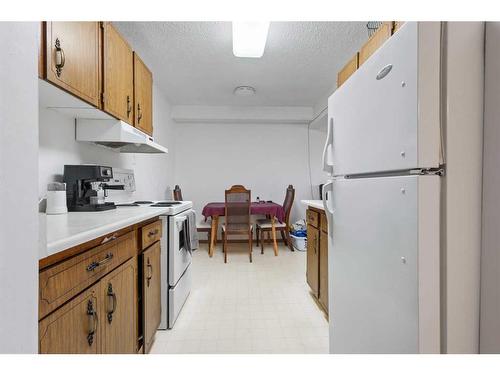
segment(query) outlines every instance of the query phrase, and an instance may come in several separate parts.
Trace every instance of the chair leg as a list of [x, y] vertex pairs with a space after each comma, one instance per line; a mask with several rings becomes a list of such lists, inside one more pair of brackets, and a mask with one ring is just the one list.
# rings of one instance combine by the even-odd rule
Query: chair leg
[[287, 240], [285, 236], [284, 230], [280, 230], [280, 234], [283, 241], [286, 246], [288, 246]]
[[259, 238], [260, 230], [257, 226], [256, 231], [256, 245], [258, 248], [259, 244]]
[[251, 264], [252, 262], [252, 258], [253, 238], [253, 233], [251, 230], [249, 233], [249, 258]]
[[211, 238], [211, 234], [209, 230], [207, 233], [208, 249], [209, 252], [210, 250]]
[[291, 239], [289, 230], [287, 228], [286, 232], [287, 242], [288, 246], [292, 252], [295, 251], [293, 247], [293, 245]]
[[224, 231], [223, 234], [223, 243], [224, 259], [224, 263], [227, 263], [227, 232]]
[[261, 254], [264, 254], [264, 245], [265, 239], [264, 237], [266, 232], [262, 229], [262, 231], [260, 237]]

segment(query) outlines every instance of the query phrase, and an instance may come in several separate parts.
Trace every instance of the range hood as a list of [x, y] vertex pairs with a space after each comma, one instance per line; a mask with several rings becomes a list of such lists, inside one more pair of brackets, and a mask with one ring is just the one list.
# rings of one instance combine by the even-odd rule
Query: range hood
[[76, 141], [88, 142], [108, 148], [121, 153], [168, 153], [168, 149], [156, 143], [153, 138], [130, 125], [122, 121], [114, 119], [82, 119], [76, 118]]

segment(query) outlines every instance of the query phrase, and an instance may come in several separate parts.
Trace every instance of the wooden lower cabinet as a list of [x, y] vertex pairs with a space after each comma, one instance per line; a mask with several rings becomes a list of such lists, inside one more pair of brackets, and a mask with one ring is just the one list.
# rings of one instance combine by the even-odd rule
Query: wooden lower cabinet
[[306, 270], [307, 276], [307, 282], [311, 289], [312, 293], [317, 299], [320, 305], [328, 315], [328, 226], [325, 211], [314, 208], [309, 208], [307, 214], [307, 266]]
[[137, 286], [136, 282], [137, 272], [137, 258], [134, 257], [107, 275], [96, 284], [79, 295], [41, 321], [39, 325], [40, 353], [55, 353], [96, 354], [100, 353], [119, 354], [131, 354], [137, 352], [137, 338], [136, 334], [137, 316]]
[[102, 342], [102, 353], [109, 353], [132, 354], [137, 352], [137, 259], [135, 256], [100, 281], [101, 291], [103, 298], [101, 320], [102, 332], [103, 337]]
[[319, 260], [319, 301], [323, 308], [328, 312], [328, 233], [322, 230], [320, 231]]
[[153, 342], [155, 333], [159, 326], [161, 318], [161, 276], [160, 272], [161, 266], [161, 251], [160, 242], [156, 242], [142, 253], [143, 262], [142, 269], [143, 280], [142, 281], [143, 330], [144, 340], [144, 351], [148, 353]]
[[307, 281], [311, 289], [313, 294], [317, 297], [319, 296], [319, 251], [318, 247], [319, 243], [319, 230], [311, 225], [307, 225], [307, 268], [306, 272], [307, 276]]
[[[39, 291], [40, 301], [50, 300], [49, 296], [56, 296], [58, 304], [39, 305], [39, 353], [46, 354], [131, 354], [149, 352], [161, 319], [161, 228], [157, 226], [162, 222], [156, 217], [129, 227], [120, 229], [114, 233], [65, 250], [58, 256], [57, 260], [45, 258], [39, 261], [40, 286]], [[142, 233], [157, 240], [143, 251]]]
[[39, 323], [39, 352], [43, 354], [97, 354], [101, 352], [101, 343], [99, 307], [101, 303], [99, 283], [83, 292], [58, 310], [48, 316]]

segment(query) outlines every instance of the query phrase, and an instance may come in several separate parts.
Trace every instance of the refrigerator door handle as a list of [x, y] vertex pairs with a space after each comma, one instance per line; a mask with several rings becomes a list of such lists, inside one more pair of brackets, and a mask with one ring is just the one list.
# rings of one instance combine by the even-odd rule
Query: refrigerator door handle
[[331, 175], [333, 175], [333, 157], [332, 153], [333, 143], [333, 118], [330, 118], [329, 121], [328, 125], [326, 142], [324, 147], [323, 154], [323, 170]]
[[[323, 187], [322, 198], [325, 211], [328, 215], [333, 215], [333, 209], [330, 208], [328, 197], [330, 194], [327, 193], [332, 193], [333, 181], [330, 181], [323, 185]], [[331, 187], [328, 190], [327, 187]]]

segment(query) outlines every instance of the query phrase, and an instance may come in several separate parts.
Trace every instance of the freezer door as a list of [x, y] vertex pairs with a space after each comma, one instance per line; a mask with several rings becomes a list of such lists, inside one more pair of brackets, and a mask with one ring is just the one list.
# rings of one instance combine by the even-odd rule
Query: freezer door
[[[330, 352], [335, 353], [415, 353], [435, 350], [419, 347], [419, 341], [428, 342], [426, 331], [419, 339], [419, 316], [425, 316], [432, 324], [424, 323], [422, 329], [431, 329], [430, 335], [439, 342], [439, 320], [439, 299], [430, 301], [425, 293], [429, 288], [435, 297], [439, 292], [439, 176], [402, 176], [355, 179], [334, 179], [330, 203], [333, 212], [329, 230]], [[419, 241], [425, 246], [421, 256], [434, 255], [434, 265], [424, 271], [431, 282], [419, 291]], [[432, 224], [428, 228], [423, 242], [419, 228], [425, 222]], [[423, 293], [422, 308], [419, 307], [419, 293]], [[428, 268], [428, 263], [420, 263], [423, 268]], [[419, 218], [419, 211], [426, 216]]]
[[342, 175], [436, 167], [439, 165], [440, 148], [439, 111], [439, 25], [408, 22], [377, 51], [339, 88], [333, 93], [328, 102], [329, 130], [323, 158], [323, 168], [328, 173], [333, 166], [333, 175]]

